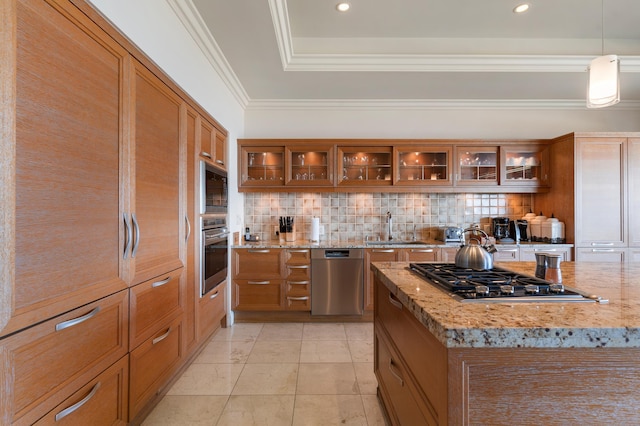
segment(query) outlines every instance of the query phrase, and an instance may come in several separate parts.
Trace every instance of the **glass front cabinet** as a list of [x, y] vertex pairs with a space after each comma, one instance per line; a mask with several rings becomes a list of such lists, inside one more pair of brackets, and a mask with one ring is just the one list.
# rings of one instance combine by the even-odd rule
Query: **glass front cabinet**
[[368, 187], [371, 186], [390, 186], [392, 183], [392, 146], [372, 147], [364, 147], [338, 147], [338, 183], [342, 186], [351, 186], [355, 185]]
[[334, 160], [334, 148], [331, 146], [306, 146], [292, 146], [286, 147], [287, 171], [286, 185], [291, 186], [333, 186], [334, 180], [333, 164]]
[[501, 153], [502, 175], [501, 182], [502, 185], [546, 186], [549, 184], [549, 150], [547, 146], [525, 145], [527, 146], [501, 146]]
[[499, 181], [498, 178], [499, 173], [498, 154], [499, 150], [498, 146], [457, 146], [455, 157], [455, 176], [456, 184], [460, 186], [497, 186]]
[[400, 185], [417, 186], [441, 186], [452, 185], [451, 162], [452, 147], [426, 147], [422, 146], [414, 147], [401, 147], [394, 148], [397, 170], [394, 184]]
[[283, 186], [285, 173], [284, 162], [284, 147], [242, 147], [241, 154], [241, 181], [243, 186]]

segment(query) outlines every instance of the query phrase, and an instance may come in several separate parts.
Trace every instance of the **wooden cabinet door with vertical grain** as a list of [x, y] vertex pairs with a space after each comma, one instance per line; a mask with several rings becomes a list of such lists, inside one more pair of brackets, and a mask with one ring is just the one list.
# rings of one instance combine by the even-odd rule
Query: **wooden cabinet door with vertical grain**
[[180, 240], [185, 217], [181, 214], [181, 176], [180, 115], [181, 99], [145, 67], [134, 60], [132, 81], [134, 122], [132, 128], [135, 144], [133, 193], [134, 197], [132, 206], [134, 237], [132, 252], [135, 268], [132, 284], [136, 284], [183, 266], [180, 255]]
[[382, 262], [401, 261], [404, 255], [402, 249], [390, 248], [371, 248], [365, 250], [364, 269], [364, 307], [365, 311], [373, 311], [374, 307], [374, 275], [370, 268], [372, 262]]
[[[628, 168], [628, 183], [627, 187], [629, 200], [628, 205], [629, 231], [629, 246], [637, 249], [632, 252], [636, 254], [640, 246], [640, 138], [629, 138], [627, 143], [628, 151], [628, 158], [627, 162]], [[631, 256], [632, 260], [636, 256]]]
[[3, 189], [3, 215], [15, 215], [15, 233], [0, 232], [0, 244], [7, 253], [7, 273], [1, 267], [3, 293], [12, 290], [0, 312], [9, 316], [5, 329], [0, 318], [0, 335], [12, 332], [126, 288], [122, 259], [123, 224], [119, 200], [121, 195], [120, 82], [122, 65], [126, 52], [83, 15], [73, 16], [59, 12], [46, 1], [7, 0], [0, 15], [0, 25], [3, 36], [8, 34], [16, 45], [4, 44], [0, 70], [8, 97], [3, 99], [2, 114], [2, 144], [15, 144], [15, 162], [2, 158], [3, 188], [14, 190], [7, 198]]

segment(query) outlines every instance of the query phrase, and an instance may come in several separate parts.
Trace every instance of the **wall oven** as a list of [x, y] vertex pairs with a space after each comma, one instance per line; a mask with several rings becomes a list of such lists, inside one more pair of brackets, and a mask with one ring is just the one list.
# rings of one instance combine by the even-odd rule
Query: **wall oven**
[[228, 269], [228, 252], [229, 248], [228, 241], [229, 232], [226, 223], [226, 214], [210, 214], [201, 216], [202, 228], [202, 271], [201, 296], [203, 296], [225, 281]]
[[212, 165], [206, 162], [201, 161], [200, 169], [202, 186], [201, 199], [201, 213], [206, 214], [226, 214], [228, 205], [227, 172]]

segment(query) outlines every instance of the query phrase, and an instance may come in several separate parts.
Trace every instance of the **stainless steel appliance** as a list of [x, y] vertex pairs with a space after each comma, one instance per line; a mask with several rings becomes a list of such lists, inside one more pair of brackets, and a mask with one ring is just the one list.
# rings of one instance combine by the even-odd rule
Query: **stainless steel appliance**
[[228, 251], [229, 253], [228, 239], [229, 233], [226, 224], [226, 214], [218, 214], [216, 215], [206, 215], [201, 217], [202, 225], [202, 250], [201, 254], [202, 264], [201, 277], [202, 275], [201, 290], [201, 295], [204, 295], [214, 289], [226, 279], [228, 268]]
[[364, 302], [364, 249], [311, 249], [311, 315], [362, 315]]
[[228, 205], [227, 172], [212, 165], [204, 161], [201, 161], [201, 180], [202, 184], [201, 191], [201, 214], [226, 214]]
[[456, 243], [463, 243], [463, 228], [459, 227], [447, 227], [442, 229], [442, 234], [437, 238], [440, 240], [449, 243], [455, 242]]
[[570, 289], [561, 284], [548, 281], [496, 267], [490, 270], [477, 270], [457, 267], [454, 263], [410, 263], [409, 268], [430, 283], [440, 287], [446, 291], [454, 298], [462, 302], [495, 303], [536, 302], [593, 302], [606, 303], [609, 301], [598, 296], [584, 294], [574, 289]]
[[496, 217], [492, 219], [493, 226], [492, 233], [496, 240], [510, 239], [509, 227], [510, 219], [507, 217]]

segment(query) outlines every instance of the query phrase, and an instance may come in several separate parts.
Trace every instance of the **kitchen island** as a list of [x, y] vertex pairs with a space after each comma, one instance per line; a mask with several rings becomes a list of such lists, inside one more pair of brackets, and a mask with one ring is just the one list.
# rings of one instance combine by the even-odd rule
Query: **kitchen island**
[[[562, 266], [563, 282], [567, 286], [608, 299], [610, 303], [462, 303], [410, 271], [407, 262], [381, 262], [372, 264], [375, 278], [375, 367], [381, 398], [393, 424], [533, 424], [640, 424], [640, 311], [640, 264], [607, 264], [563, 262]], [[495, 265], [533, 276], [535, 262], [511, 262]]]

